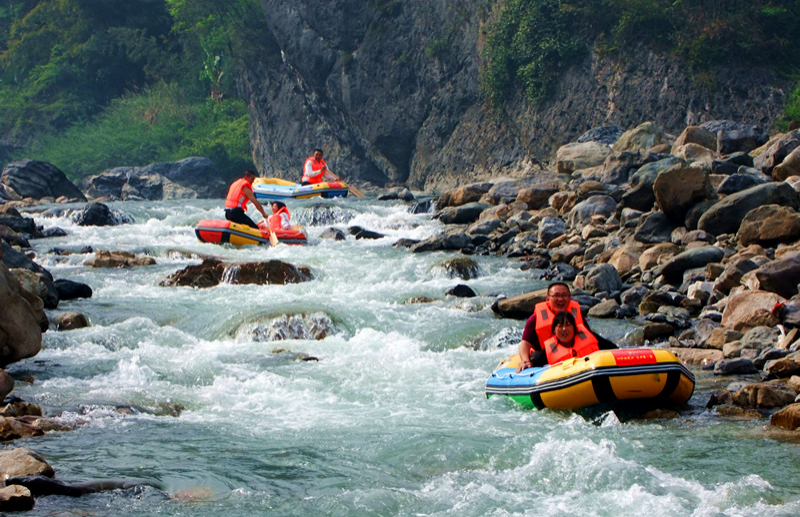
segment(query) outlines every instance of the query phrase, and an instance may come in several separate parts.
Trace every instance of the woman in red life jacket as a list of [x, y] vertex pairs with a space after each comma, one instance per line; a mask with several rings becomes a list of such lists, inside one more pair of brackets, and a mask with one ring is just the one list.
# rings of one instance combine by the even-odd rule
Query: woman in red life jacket
[[271, 230], [278, 232], [281, 230], [287, 230], [291, 229], [290, 218], [290, 214], [285, 204], [279, 201], [273, 201], [271, 206], [272, 214], [269, 218], [269, 225]]
[[323, 151], [320, 149], [315, 149], [313, 156], [308, 158], [305, 162], [303, 170], [303, 174], [301, 182], [302, 185], [317, 184], [326, 181], [336, 181], [339, 179], [328, 171], [326, 163], [323, 158]]
[[248, 200], [252, 203], [261, 214], [265, 220], [267, 215], [263, 207], [256, 198], [252, 190], [252, 184], [256, 177], [256, 173], [251, 170], [246, 170], [243, 177], [235, 181], [230, 187], [227, 195], [225, 207], [225, 216], [227, 220], [240, 224], [244, 224], [253, 228], [259, 228], [256, 224], [246, 213]]
[[555, 364], [573, 357], [583, 357], [599, 350], [617, 348], [613, 343], [607, 340], [600, 340], [586, 328], [584, 324], [577, 323], [573, 315], [569, 312], [558, 312], [553, 318], [552, 325], [552, 337], [545, 341], [542, 350], [535, 351], [530, 357], [531, 366], [543, 366], [547, 364]]

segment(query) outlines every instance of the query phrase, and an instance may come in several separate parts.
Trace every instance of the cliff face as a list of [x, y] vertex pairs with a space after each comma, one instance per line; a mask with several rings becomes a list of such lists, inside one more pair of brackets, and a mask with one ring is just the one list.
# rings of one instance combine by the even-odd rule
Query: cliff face
[[479, 92], [481, 29], [492, 5], [484, 0], [262, 0], [263, 9], [272, 44], [242, 68], [238, 82], [241, 95], [249, 102], [254, 159], [262, 175], [299, 179], [302, 163], [315, 147], [323, 148], [332, 171], [345, 178], [382, 185], [403, 184], [426, 190], [438, 190], [500, 176], [522, 177], [538, 170], [537, 163], [549, 161], [555, 149], [595, 126], [615, 123], [626, 129], [652, 119], [671, 131], [681, 131], [686, 125], [720, 118], [770, 126], [783, 109], [785, 85], [761, 71], [730, 71], [720, 74], [717, 87], [712, 93], [696, 86], [679, 61], [645, 51], [622, 62], [595, 53], [565, 74], [554, 96], [545, 105], [532, 107], [521, 94], [509, 101], [502, 113], [486, 108]]

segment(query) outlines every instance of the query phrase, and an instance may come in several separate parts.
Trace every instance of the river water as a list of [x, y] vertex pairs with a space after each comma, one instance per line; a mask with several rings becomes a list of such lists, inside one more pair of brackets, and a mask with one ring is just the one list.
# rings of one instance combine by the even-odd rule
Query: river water
[[[512, 260], [498, 257], [476, 257], [481, 276], [466, 282], [448, 277], [441, 263], [457, 254], [440, 252], [417, 254], [391, 246], [400, 237], [423, 239], [442, 229], [429, 215], [414, 215], [401, 203], [351, 198], [289, 202], [294, 221], [306, 223], [311, 245], [236, 248], [200, 243], [192, 228], [202, 218], [221, 218], [221, 201], [131, 202], [110, 205], [134, 217], [135, 224], [112, 227], [76, 227], [68, 218], [33, 215], [39, 225], [64, 227], [69, 237], [34, 241], [39, 262], [57, 277], [88, 283], [95, 292], [91, 299], [63, 302], [55, 312], [82, 311], [92, 322], [88, 329], [45, 333], [40, 354], [8, 368], [15, 378], [33, 378], [34, 383], [18, 382], [14, 394], [41, 405], [61, 422], [79, 424], [74, 430], [16, 442], [42, 454], [66, 483], [98, 479], [133, 479], [155, 485], [72, 498], [58, 496], [40, 497], [30, 515], [307, 516], [501, 516], [524, 515], [583, 516], [800, 516], [800, 450], [798, 436], [770, 429], [767, 420], [743, 421], [721, 419], [703, 408], [712, 390], [729, 382], [696, 370], [698, 385], [689, 407], [675, 420], [621, 420], [611, 413], [588, 416], [559, 411], [522, 409], [506, 398], [484, 398], [484, 382], [501, 359], [514, 353], [524, 322], [494, 318], [490, 305], [498, 295], [514, 295], [545, 286]], [[277, 259], [311, 268], [316, 279], [302, 284], [262, 286], [224, 284], [210, 289], [161, 287], [161, 280], [208, 254], [232, 262]], [[48, 255], [55, 246], [78, 252], [82, 247], [150, 253], [158, 264], [130, 269], [90, 269], [83, 264], [90, 254]], [[321, 203], [340, 229], [356, 225], [385, 234], [384, 239], [332, 241], [318, 238], [328, 224], [315, 224]], [[632, 327], [627, 323], [594, 320], [592, 326], [605, 336], [619, 341]], [[445, 297], [446, 289], [465, 282], [480, 295], [470, 299]], [[324, 339], [301, 339], [316, 320], [332, 327]], [[293, 339], [276, 339], [287, 319], [298, 332]], [[201, 497], [189, 500], [173, 497], [188, 490]], [[407, 303], [416, 296], [434, 299], [426, 303]]]

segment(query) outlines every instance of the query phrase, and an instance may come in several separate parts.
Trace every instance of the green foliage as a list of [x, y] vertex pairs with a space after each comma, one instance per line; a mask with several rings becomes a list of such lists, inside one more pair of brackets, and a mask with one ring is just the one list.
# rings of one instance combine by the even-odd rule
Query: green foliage
[[73, 121], [87, 118], [98, 112], [109, 100], [158, 78], [161, 71], [170, 66], [163, 54], [170, 49], [167, 37], [172, 23], [162, 0], [43, 0], [28, 10], [18, 11], [4, 42], [5, 48], [0, 55], [2, 86], [0, 94], [13, 97], [17, 94], [24, 103], [25, 118], [0, 120], [0, 131], [13, 134], [63, 130]]
[[483, 56], [486, 61], [481, 78], [484, 93], [492, 104], [496, 105], [504, 100], [514, 83], [518, 81], [523, 84], [531, 101], [538, 102], [545, 98], [563, 70], [574, 62], [585, 52], [586, 46], [575, 34], [578, 29], [573, 11], [567, 3], [560, 0], [508, 0], [489, 30]]
[[785, 108], [784, 117], [787, 121], [800, 121], [800, 82], [789, 95], [788, 94]]
[[186, 98], [180, 86], [174, 83], [157, 85], [139, 94], [130, 94], [114, 101], [103, 114], [90, 122], [73, 126], [62, 134], [52, 135], [38, 142], [27, 152], [56, 165], [72, 178], [95, 174], [117, 166], [140, 166], [155, 162], [178, 160], [190, 156], [204, 156], [212, 159], [222, 171], [238, 171], [251, 166], [248, 125], [249, 121], [246, 107], [241, 100], [225, 99], [220, 102], [208, 99], [198, 103]]
[[797, 73], [800, 57], [800, 0], [504, 0], [488, 27], [483, 54], [485, 64], [481, 73], [482, 90], [491, 104], [502, 102], [512, 88], [522, 85], [533, 103], [542, 100], [564, 71], [590, 47], [601, 44], [602, 48], [626, 54], [640, 49], [642, 45], [679, 56], [684, 60], [699, 82], [712, 86], [717, 70], [726, 67], [768, 67], [782, 74], [793, 75]]

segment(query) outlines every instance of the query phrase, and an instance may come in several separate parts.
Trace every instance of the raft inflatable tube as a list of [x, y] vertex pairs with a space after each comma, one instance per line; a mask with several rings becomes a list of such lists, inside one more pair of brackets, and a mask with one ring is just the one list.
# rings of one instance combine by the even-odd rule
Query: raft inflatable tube
[[656, 407], [667, 405], [676, 406], [687, 402], [693, 393], [695, 382], [694, 376], [671, 351], [660, 349], [635, 348], [627, 349], [601, 350], [584, 357], [572, 358], [554, 365], [528, 368], [516, 374], [519, 363], [519, 354], [504, 359], [487, 381], [485, 391], [487, 398], [496, 395], [508, 396], [523, 405], [539, 409], [554, 408], [575, 410], [599, 404], [611, 404], [623, 401], [638, 401]]
[[[195, 234], [200, 241], [208, 243], [221, 244], [230, 244], [234, 246], [259, 245], [270, 245], [270, 232], [263, 221], [259, 225], [259, 229], [225, 220], [206, 219], [199, 222], [195, 228]], [[294, 226], [289, 230], [282, 230], [276, 231], [276, 236], [282, 244], [305, 244], [307, 239], [305, 229], [301, 226]]]
[[259, 201], [271, 199], [280, 199], [293, 198], [297, 199], [317, 197], [329, 198], [338, 197], [346, 197], [348, 193], [348, 187], [346, 183], [340, 181], [332, 182], [324, 182], [316, 184], [307, 185], [303, 185], [289, 181], [276, 178], [258, 178], [253, 182], [252, 189], [254, 194]]

